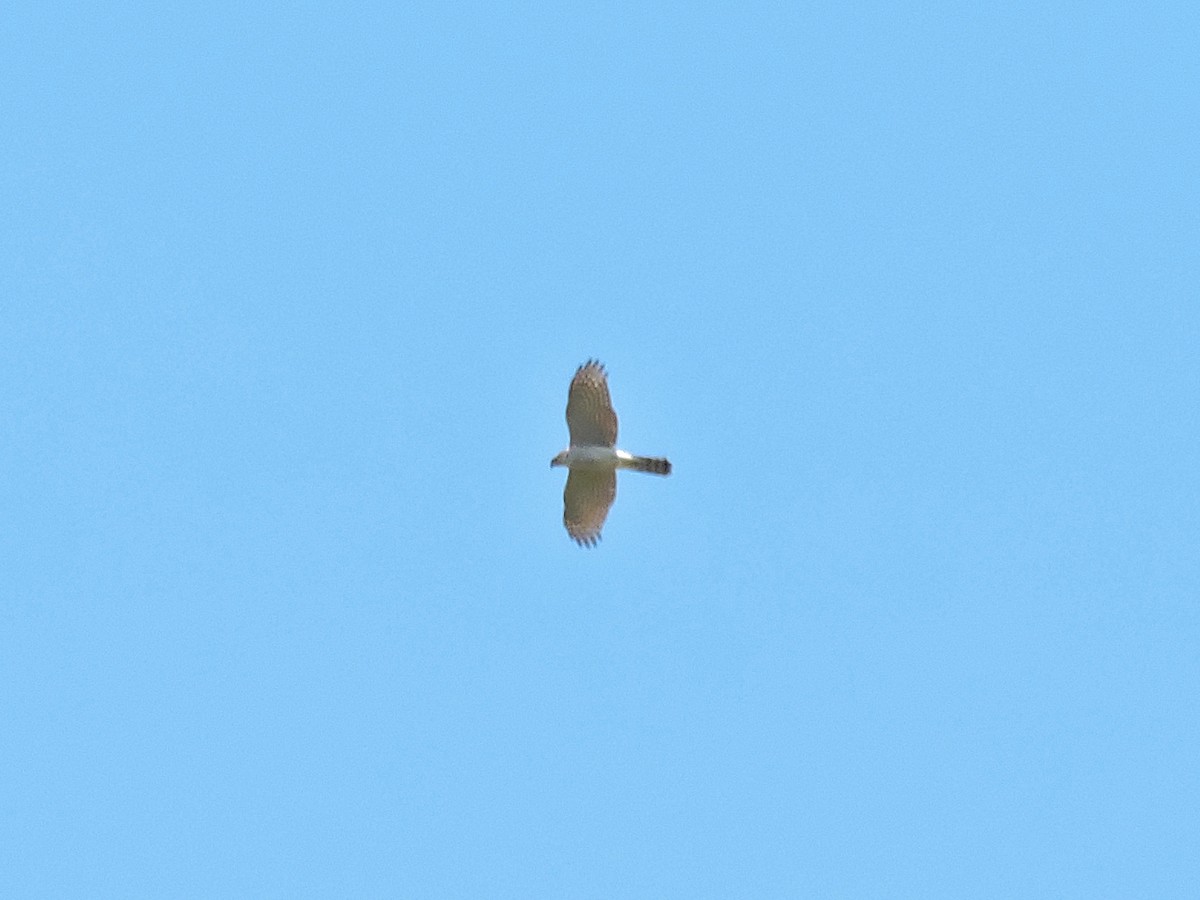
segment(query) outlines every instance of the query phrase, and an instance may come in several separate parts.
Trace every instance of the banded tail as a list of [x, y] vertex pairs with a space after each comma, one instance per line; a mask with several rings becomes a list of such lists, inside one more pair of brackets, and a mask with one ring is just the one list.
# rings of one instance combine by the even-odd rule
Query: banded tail
[[665, 458], [634, 456], [628, 461], [628, 468], [638, 471], [650, 473], [665, 476], [670, 474], [672, 469], [671, 463]]

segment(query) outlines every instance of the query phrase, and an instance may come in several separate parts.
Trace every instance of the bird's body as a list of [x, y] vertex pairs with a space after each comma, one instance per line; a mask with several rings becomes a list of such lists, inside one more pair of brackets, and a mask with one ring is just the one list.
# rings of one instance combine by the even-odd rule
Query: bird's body
[[665, 475], [670, 473], [671, 467], [669, 461], [659, 458], [637, 456], [616, 448], [592, 445], [570, 447], [555, 458], [554, 464], [567, 466], [573, 470], [582, 469], [595, 470], [618, 469], [627, 469]]
[[619, 467], [623, 457], [630, 455], [611, 447], [596, 445], [572, 446], [561, 453], [556, 459], [559, 465], [567, 466], [573, 470], [582, 469], [611, 469]]
[[671, 463], [664, 458], [636, 456], [616, 447], [617, 419], [609, 395], [605, 370], [599, 362], [591, 359], [577, 370], [570, 387], [566, 417], [570, 433], [570, 446], [552, 459], [551, 466], [566, 466], [570, 469], [564, 494], [564, 524], [571, 538], [582, 546], [594, 546], [597, 542], [609, 509], [615, 499], [617, 469], [628, 469], [663, 475], [670, 475]]

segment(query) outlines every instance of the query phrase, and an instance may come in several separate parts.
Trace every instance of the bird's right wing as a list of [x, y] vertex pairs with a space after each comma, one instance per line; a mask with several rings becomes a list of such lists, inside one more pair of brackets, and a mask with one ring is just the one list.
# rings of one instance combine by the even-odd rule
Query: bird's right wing
[[599, 540], [601, 531], [616, 494], [616, 474], [614, 470], [577, 470], [569, 471], [564, 494], [564, 524], [571, 538], [582, 546], [594, 547]]

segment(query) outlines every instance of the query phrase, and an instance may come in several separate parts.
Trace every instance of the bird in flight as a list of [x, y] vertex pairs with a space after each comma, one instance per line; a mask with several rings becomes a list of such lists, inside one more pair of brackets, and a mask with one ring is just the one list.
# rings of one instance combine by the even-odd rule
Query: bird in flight
[[666, 476], [671, 473], [671, 463], [665, 458], [637, 456], [616, 448], [618, 420], [610, 399], [605, 368], [597, 360], [589, 360], [577, 369], [570, 385], [566, 415], [571, 445], [551, 460], [550, 467], [567, 466], [569, 471], [564, 494], [564, 524], [569, 535], [580, 546], [594, 547], [600, 539], [603, 525], [616, 494], [616, 469], [629, 469]]

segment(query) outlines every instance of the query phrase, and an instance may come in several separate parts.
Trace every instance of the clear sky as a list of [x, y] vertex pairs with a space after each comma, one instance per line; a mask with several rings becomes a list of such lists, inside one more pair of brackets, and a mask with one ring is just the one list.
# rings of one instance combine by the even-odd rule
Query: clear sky
[[[1183, 897], [1200, 882], [1200, 17], [1194, 3], [777, 3], [56, 4], [16, 1], [0, 11], [0, 889], [2, 897], [684, 897]], [[561, 526], [566, 389], [573, 369], [591, 355], [607, 363], [626, 448], [672, 458], [671, 478], [625, 474], [599, 548], [576, 548]]]

